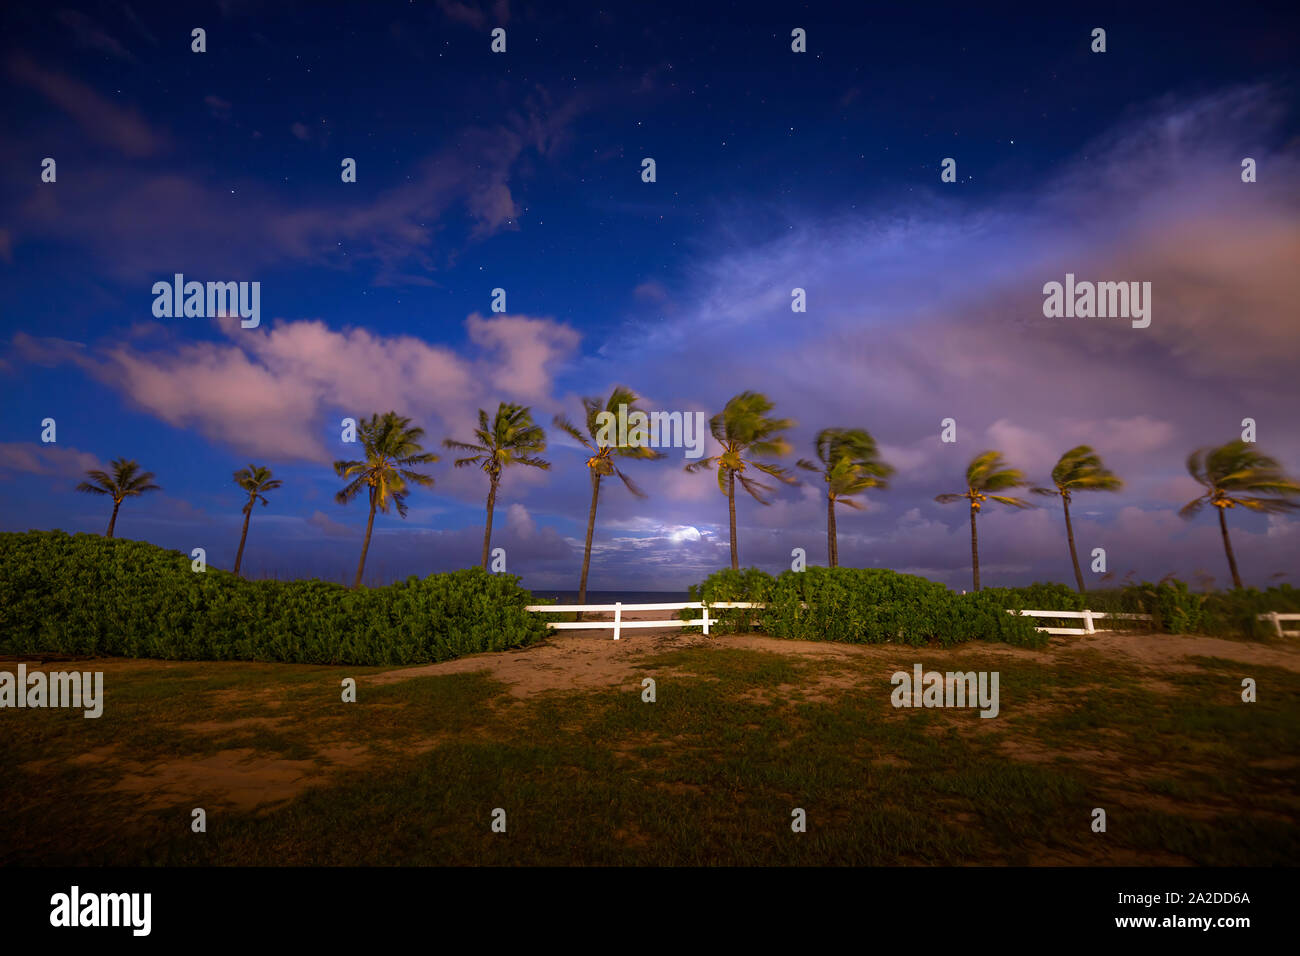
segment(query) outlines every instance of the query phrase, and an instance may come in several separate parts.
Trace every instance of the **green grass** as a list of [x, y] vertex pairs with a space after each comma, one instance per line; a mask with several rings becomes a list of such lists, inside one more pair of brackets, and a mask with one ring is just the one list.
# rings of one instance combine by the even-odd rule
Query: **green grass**
[[[0, 864], [471, 864], [830, 865], [1099, 863], [1288, 864], [1300, 854], [1300, 674], [1206, 657], [1183, 660], [1196, 668], [1156, 674], [1079, 650], [1052, 658], [910, 648], [830, 660], [729, 647], [724, 637], [711, 644], [642, 657], [619, 687], [597, 691], [554, 691], [519, 700], [483, 672], [439, 674], [374, 686], [365, 679], [380, 669], [231, 663], [115, 664], [106, 676], [106, 716], [94, 721], [66, 711], [0, 711]], [[314, 761], [323, 773], [289, 800], [259, 811], [224, 809], [217, 791], [173, 794], [167, 809], [146, 809], [146, 796], [112, 789], [123, 776], [243, 747], [270, 761]], [[1002, 716], [987, 721], [974, 710], [894, 710], [888, 673], [918, 661], [928, 670], [998, 670]], [[332, 765], [333, 748], [363, 748], [360, 762]], [[1259, 703], [1240, 702], [1241, 676], [1259, 681]], [[340, 680], [358, 677], [359, 702], [340, 703]], [[189, 810], [208, 808], [208, 833], [191, 833]], [[492, 834], [489, 820], [498, 806], [507, 812], [507, 833]], [[1090, 831], [1092, 808], [1107, 809], [1108, 832]], [[807, 833], [791, 832], [791, 810], [807, 811]], [[640, 680], [656, 679], [657, 702], [642, 702]]]

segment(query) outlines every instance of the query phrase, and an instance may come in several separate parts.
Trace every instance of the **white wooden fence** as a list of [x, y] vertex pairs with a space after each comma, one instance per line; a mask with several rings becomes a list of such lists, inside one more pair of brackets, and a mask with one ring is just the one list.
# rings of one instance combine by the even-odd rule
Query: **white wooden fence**
[[1271, 612], [1264, 614], [1257, 615], [1259, 620], [1270, 620], [1273, 624], [1278, 637], [1300, 637], [1300, 630], [1284, 630], [1281, 621], [1300, 621], [1300, 613], [1285, 613]]
[[[1151, 620], [1151, 615], [1141, 614], [1126, 614], [1095, 612], [1090, 610], [1078, 611], [1047, 611], [1026, 609], [1018, 611], [1020, 615], [1037, 618], [1072, 619], [1082, 619], [1084, 628], [1035, 627], [1036, 629], [1053, 635], [1082, 635], [1098, 633], [1098, 629], [1094, 626], [1094, 622], [1101, 619]], [[1103, 632], [1109, 629], [1101, 628]]]
[[[547, 622], [550, 628], [558, 630], [614, 630], [613, 639], [619, 641], [622, 629], [630, 629], [701, 626], [704, 636], [710, 634], [710, 625], [718, 623], [718, 619], [710, 617], [709, 609], [742, 609], [763, 608], [766, 604], [750, 602], [694, 602], [627, 604], [617, 602], [607, 605], [542, 605], [526, 606], [525, 611], [540, 613], [614, 613], [613, 621], [599, 620], [586, 620], [570, 622]], [[1053, 635], [1087, 635], [1110, 630], [1096, 627], [1096, 622], [1103, 619], [1150, 621], [1152, 615], [1082, 611], [1038, 610], [1007, 611], [1034, 618], [1063, 619], [1081, 619], [1084, 626], [1080, 628], [1040, 627], [1035, 625], [1037, 630]], [[669, 611], [682, 609], [703, 611], [700, 618], [683, 620], [673, 618], [662, 620], [622, 621], [623, 611]], [[1281, 621], [1300, 620], [1300, 614], [1270, 612], [1258, 616], [1260, 620], [1272, 620], [1278, 636], [1300, 636], [1300, 630], [1284, 630]]]
[[[525, 611], [543, 613], [563, 613], [614, 612], [613, 622], [588, 620], [569, 622], [547, 622], [550, 628], [558, 630], [604, 630], [612, 628], [614, 632], [613, 640], [619, 640], [621, 631], [628, 628], [650, 628], [702, 626], [702, 633], [708, 636], [710, 624], [717, 623], [717, 618], [709, 618], [708, 606], [700, 602], [627, 604], [618, 602], [608, 605], [544, 605], [526, 606]], [[640, 621], [622, 621], [622, 611], [677, 610], [683, 609], [703, 610], [702, 618], [685, 620], [675, 619]], [[716, 608], [747, 607], [759, 606], [751, 604], [716, 603], [710, 606]]]
[[[623, 629], [701, 627], [704, 635], [708, 635], [712, 624], [718, 623], [718, 619], [710, 616], [709, 609], [749, 609], [766, 607], [764, 603], [746, 602], [695, 602], [628, 604], [617, 602], [607, 605], [535, 605], [525, 607], [526, 611], [538, 613], [613, 613], [613, 620], [585, 620], [570, 622], [548, 622], [549, 627], [556, 630], [613, 630], [613, 640], [619, 640]], [[1021, 610], [1021, 616], [1048, 618], [1082, 618], [1084, 623], [1084, 628], [1060, 628], [1036, 627], [1041, 631], [1056, 635], [1080, 635], [1098, 633], [1094, 621], [1108, 617], [1144, 620], [1150, 620], [1150, 615], [1122, 614], [1107, 614], [1103, 612], [1091, 612]], [[626, 621], [621, 618], [624, 611], [670, 611], [683, 609], [702, 611], [701, 617], [684, 620], [673, 618], [662, 620]]]

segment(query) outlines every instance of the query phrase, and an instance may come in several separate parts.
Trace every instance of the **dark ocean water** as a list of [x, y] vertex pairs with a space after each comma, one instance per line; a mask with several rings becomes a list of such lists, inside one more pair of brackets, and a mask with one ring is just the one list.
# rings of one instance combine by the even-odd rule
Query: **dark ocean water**
[[[607, 591], [587, 590], [586, 604], [609, 604], [617, 602], [628, 603], [660, 603], [683, 602], [690, 600], [686, 591]], [[542, 599], [550, 598], [561, 604], [575, 604], [578, 600], [578, 592], [574, 590], [558, 590], [532, 589], [535, 598]]]

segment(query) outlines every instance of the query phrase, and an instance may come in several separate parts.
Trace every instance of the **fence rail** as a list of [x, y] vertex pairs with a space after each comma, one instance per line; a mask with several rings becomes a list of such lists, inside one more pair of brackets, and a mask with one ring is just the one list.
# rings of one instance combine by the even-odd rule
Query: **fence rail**
[[[704, 635], [709, 635], [711, 626], [720, 620], [709, 616], [709, 610], [765, 608], [767, 604], [756, 602], [697, 602], [643, 603], [595, 605], [535, 605], [526, 607], [525, 611], [537, 613], [613, 613], [614, 620], [591, 620], [568, 622], [548, 622], [549, 627], [556, 630], [614, 630], [613, 640], [619, 640], [622, 630], [673, 627], [701, 627]], [[1035, 618], [1060, 619], [1081, 619], [1084, 626], [1080, 628], [1042, 627], [1035, 625], [1036, 630], [1053, 635], [1077, 636], [1095, 634], [1109, 629], [1095, 627], [1098, 620], [1153, 620], [1149, 614], [1024, 609], [1017, 611], [1008, 609], [1008, 613]], [[702, 610], [702, 617], [685, 620], [675, 619], [642, 621], [623, 621], [622, 614], [626, 611], [653, 611], [684, 610]], [[1300, 636], [1300, 630], [1284, 630], [1281, 621], [1300, 621], [1300, 614], [1272, 612], [1258, 615], [1259, 620], [1267, 620], [1273, 623], [1278, 636]]]
[[1285, 613], [1271, 612], [1258, 615], [1258, 620], [1268, 620], [1272, 622], [1278, 637], [1300, 637], [1300, 630], [1290, 629], [1284, 629], [1281, 621], [1300, 621], [1300, 613]]
[[1096, 612], [1090, 610], [1078, 611], [1049, 611], [1024, 609], [1017, 612], [1022, 616], [1038, 618], [1069, 619], [1083, 619], [1084, 628], [1039, 627], [1035, 625], [1036, 629], [1052, 635], [1082, 635], [1098, 633], [1098, 629], [1093, 624], [1099, 619], [1151, 620], [1151, 615], [1118, 613]]
[[[708, 635], [710, 626], [719, 619], [709, 617], [708, 606], [701, 602], [630, 604], [616, 603], [608, 605], [537, 605], [525, 607], [525, 611], [540, 613], [565, 613], [614, 612], [614, 621], [547, 622], [549, 627], [556, 630], [614, 630], [613, 640], [619, 640], [622, 629], [701, 626], [703, 635]], [[684, 620], [677, 619], [642, 621], [622, 621], [622, 611], [671, 610], [684, 610], [700, 610], [704, 612], [700, 618]], [[734, 605], [726, 603], [718, 603], [710, 606], [717, 608], [759, 605]]]

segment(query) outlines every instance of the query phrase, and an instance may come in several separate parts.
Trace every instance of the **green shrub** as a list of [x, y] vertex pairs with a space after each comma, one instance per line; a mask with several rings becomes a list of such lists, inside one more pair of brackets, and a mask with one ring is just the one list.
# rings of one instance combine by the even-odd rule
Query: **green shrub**
[[[1024, 618], [1004, 612], [1031, 609], [1151, 615], [1151, 621], [1113, 618], [1097, 624], [1105, 629], [1244, 636], [1266, 638], [1275, 634], [1272, 623], [1258, 617], [1269, 612], [1300, 613], [1300, 590], [1288, 584], [1261, 590], [1250, 588], [1201, 594], [1192, 592], [1186, 583], [1174, 578], [1082, 593], [1064, 584], [1039, 582], [1020, 588], [994, 587], [961, 596], [928, 579], [881, 569], [808, 567], [804, 572], [786, 571], [776, 578], [758, 569], [718, 571], [690, 590], [691, 600], [760, 602], [770, 604], [766, 611], [717, 610], [719, 632], [746, 631], [757, 628], [777, 637], [857, 643], [893, 642], [950, 644], [970, 640], [996, 640], [1038, 646], [1046, 639], [1033, 627], [1083, 628], [1080, 618]], [[682, 612], [684, 620], [695, 612]]]
[[756, 626], [775, 638], [861, 643], [952, 644], [972, 640], [994, 640], [1039, 647], [1047, 640], [1028, 620], [1007, 613], [997, 600], [979, 595], [960, 595], [933, 581], [884, 569], [810, 567], [801, 572], [787, 571], [774, 578], [757, 569], [718, 571], [690, 590], [691, 600], [766, 602], [767, 608], [748, 611], [719, 610], [716, 614], [721, 632], [747, 631]]
[[434, 662], [472, 653], [518, 647], [543, 638], [547, 629], [541, 617], [522, 610], [534, 600], [513, 575], [491, 575], [479, 568], [407, 579], [385, 587], [356, 590], [320, 580], [248, 581], [214, 567], [196, 574], [187, 556], [142, 542], [88, 535], [33, 531], [0, 534], [0, 652], [15, 654], [49, 653], [205, 660], [245, 660], [382, 665]]
[[[770, 600], [775, 583], [773, 576], [757, 568], [749, 568], [742, 571], [726, 569], [715, 572], [699, 585], [688, 586], [689, 601], [766, 603]], [[752, 630], [757, 610], [737, 609], [722, 609], [715, 612], [719, 623], [718, 630], [725, 633], [748, 632]], [[684, 608], [679, 614], [679, 619], [687, 620], [699, 616], [693, 611]]]
[[1155, 584], [1147, 582], [1126, 587], [1122, 593], [1127, 602], [1135, 606], [1139, 612], [1151, 615], [1151, 629], [1171, 633], [1191, 633], [1199, 630], [1202, 623], [1205, 595], [1191, 593], [1185, 582], [1169, 578]]
[[[1110, 613], [1134, 613], [1143, 611], [1141, 602], [1118, 591], [1092, 591], [1082, 594], [1065, 584], [1053, 582], [1036, 582], [1026, 587], [991, 587], [982, 589], [979, 593], [984, 599], [998, 602], [1001, 607], [1018, 612], [1025, 609], [1040, 610], [1082, 611], [1086, 609]], [[1031, 621], [1038, 627], [1067, 628], [1084, 628], [1084, 621], [1079, 618], [1032, 617]], [[1122, 629], [1131, 627], [1149, 630], [1152, 626], [1146, 621], [1127, 621], [1121, 617], [1105, 623], [1108, 628]]]
[[1047, 610], [1081, 611], [1087, 608], [1084, 595], [1064, 584], [1052, 582], [1048, 583], [1036, 582], [1028, 587], [1012, 588], [983, 588], [980, 593], [1000, 601], [1005, 608]]

